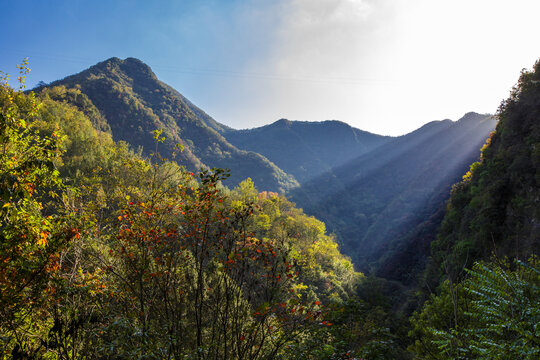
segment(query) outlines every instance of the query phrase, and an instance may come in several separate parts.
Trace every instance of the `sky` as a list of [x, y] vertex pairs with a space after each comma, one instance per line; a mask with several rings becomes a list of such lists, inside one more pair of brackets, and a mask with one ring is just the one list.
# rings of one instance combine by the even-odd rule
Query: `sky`
[[110, 57], [136, 57], [149, 65], [160, 79], [172, 86], [219, 122], [238, 129], [262, 126], [283, 118], [306, 121], [340, 120], [360, 129], [384, 135], [401, 135], [416, 129], [429, 121], [447, 119], [457, 120], [468, 112], [495, 113], [501, 101], [507, 98], [522, 69], [530, 69], [540, 56], [540, 0], [194, 0], [119, 1], [39, 0], [14, 1], [0, 0], [0, 30], [3, 35], [0, 45], [0, 70], [17, 78], [16, 64], [28, 56], [31, 70], [27, 83], [30, 88], [40, 81], [50, 82], [81, 71]]

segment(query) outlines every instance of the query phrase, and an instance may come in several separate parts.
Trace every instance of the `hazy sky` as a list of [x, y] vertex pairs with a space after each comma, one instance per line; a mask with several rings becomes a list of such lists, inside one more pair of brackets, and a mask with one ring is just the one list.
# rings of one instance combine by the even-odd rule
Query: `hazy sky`
[[337, 119], [362, 129], [382, 134], [399, 135], [413, 130], [430, 121], [448, 118], [456, 120], [469, 111], [492, 114], [516, 82], [522, 68], [530, 68], [540, 56], [540, 0], [221, 0], [118, 1], [36, 0], [18, 1], [0, 0], [0, 70], [16, 75], [15, 65], [24, 57], [30, 57], [30, 87], [41, 80], [49, 82], [80, 71], [110, 57], [136, 57], [149, 64], [160, 79], [171, 85], [220, 122], [236, 128], [261, 126], [282, 118], [314, 121]]

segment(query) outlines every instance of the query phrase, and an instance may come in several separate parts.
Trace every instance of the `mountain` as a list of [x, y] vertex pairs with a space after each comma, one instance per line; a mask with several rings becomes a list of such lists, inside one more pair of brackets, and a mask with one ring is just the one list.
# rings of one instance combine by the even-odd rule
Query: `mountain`
[[[432, 122], [409, 134], [399, 137], [316, 178], [291, 191], [292, 199], [308, 213], [326, 222], [330, 231], [336, 232], [343, 244], [344, 248], [361, 271], [377, 271], [385, 259], [391, 258], [406, 243], [417, 240], [413, 233], [429, 223], [431, 217], [439, 212], [448, 198], [451, 186], [460, 179], [471, 163], [478, 159], [481, 147], [495, 126], [496, 120], [489, 115], [469, 113], [457, 122], [446, 120]], [[422, 249], [419, 257], [409, 267], [421, 267], [430, 250]], [[436, 224], [429, 229], [432, 236], [434, 231]], [[427, 248], [432, 238], [428, 235]]]
[[222, 132], [223, 136], [232, 144], [241, 149], [260, 153], [288, 173], [294, 175], [297, 180], [302, 183], [350, 160], [370, 151], [379, 146], [391, 140], [393, 138], [372, 134], [352, 127], [345, 123], [338, 121], [310, 122], [306, 121], [291, 121], [284, 118], [269, 125], [253, 129]]
[[[220, 133], [231, 129], [220, 124], [171, 87], [157, 79], [151, 68], [139, 60], [132, 58], [124, 59], [112, 58], [95, 65], [79, 73], [51, 83], [48, 87], [63, 86], [69, 89], [76, 89], [88, 97], [106, 121], [105, 129], [109, 129], [115, 141], [124, 141], [135, 147], [142, 147], [144, 153], [149, 155], [157, 149], [162, 156], [170, 158], [177, 152], [175, 160], [193, 171], [205, 166], [227, 168], [231, 170], [231, 177], [226, 181], [227, 185], [235, 185], [250, 176], [261, 190], [283, 191], [298, 185], [295, 179], [283, 171], [263, 156], [255, 152], [240, 150], [228, 142]], [[153, 132], [163, 128], [164, 142], [157, 144]], [[181, 144], [184, 149], [179, 153], [176, 144]], [[43, 88], [38, 88], [34, 90], [38, 92]]]
[[[338, 121], [304, 122], [282, 119], [270, 125], [248, 130], [236, 130], [219, 123], [170, 86], [158, 80], [150, 68], [139, 60], [111, 58], [77, 74], [50, 84], [47, 93], [51, 98], [76, 105], [89, 118], [96, 129], [112, 134], [113, 139], [125, 141], [148, 155], [156, 151], [169, 158], [176, 154], [176, 160], [190, 170], [197, 170], [201, 167], [218, 167], [231, 169], [231, 177], [225, 184], [232, 187], [250, 176], [260, 190], [289, 191], [293, 199], [308, 212], [326, 221], [330, 230], [338, 235], [348, 253], [362, 270], [375, 270], [383, 276], [403, 281], [404, 272], [398, 269], [422, 267], [437, 228], [441, 222], [451, 185], [459, 180], [470, 164], [478, 159], [479, 149], [496, 123], [489, 115], [469, 113], [457, 122], [446, 120], [432, 122], [407, 135], [396, 138], [386, 137], [365, 132]], [[156, 142], [153, 131], [162, 128], [163, 142]], [[183, 146], [183, 152], [177, 152], [177, 143]], [[297, 179], [303, 183], [301, 188], [293, 190], [298, 184]]]
[[540, 60], [531, 71], [524, 71], [521, 76], [509, 99], [502, 103], [498, 113], [499, 122], [495, 131], [482, 150], [481, 160], [473, 164], [461, 182], [454, 187], [438, 238], [432, 245], [433, 271], [442, 276], [439, 269], [445, 263], [446, 275], [455, 281], [464, 275], [463, 268], [469, 268], [474, 261], [490, 259], [494, 254], [499, 260], [506, 257], [526, 260], [531, 254], [540, 254]]

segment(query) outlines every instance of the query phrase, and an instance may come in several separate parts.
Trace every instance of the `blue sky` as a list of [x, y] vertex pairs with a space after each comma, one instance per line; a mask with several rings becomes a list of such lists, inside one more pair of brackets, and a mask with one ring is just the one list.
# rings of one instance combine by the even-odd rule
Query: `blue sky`
[[238, 128], [260, 126], [282, 118], [317, 121], [337, 118], [361, 129], [378, 133], [396, 135], [412, 131], [428, 121], [448, 118], [456, 120], [468, 111], [495, 112], [501, 100], [507, 97], [522, 68], [530, 68], [539, 57], [540, 22], [535, 18], [540, 11], [540, 2], [533, 0], [337, 0], [117, 1], [46, 1], [30, 0], [22, 2], [2, 0], [0, 22], [3, 39], [0, 51], [0, 70], [15, 75], [15, 64], [29, 56], [31, 70], [29, 87], [41, 80], [49, 82], [80, 71], [110, 57], [136, 57], [149, 64], [159, 78], [174, 87], [220, 122]]

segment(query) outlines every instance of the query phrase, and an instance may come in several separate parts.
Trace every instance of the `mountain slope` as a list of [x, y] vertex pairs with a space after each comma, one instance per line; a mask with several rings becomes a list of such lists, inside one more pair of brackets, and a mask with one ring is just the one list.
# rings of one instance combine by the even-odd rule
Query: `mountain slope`
[[183, 144], [184, 150], [174, 159], [191, 170], [196, 170], [203, 166], [229, 168], [232, 176], [225, 184], [235, 185], [250, 175], [260, 189], [283, 191], [297, 185], [296, 181], [268, 160], [259, 154], [238, 149], [225, 140], [217, 131], [226, 131], [227, 127], [218, 123], [169, 86], [158, 80], [150, 68], [139, 60], [132, 58], [124, 59], [112, 58], [95, 65], [80, 73], [52, 83], [50, 87], [62, 85], [68, 88], [75, 88], [86, 94], [107, 121], [114, 139], [125, 141], [136, 147], [141, 146], [147, 155], [156, 150], [156, 144], [153, 134], [154, 130], [163, 129], [164, 142], [158, 146], [157, 150], [164, 156], [169, 158], [176, 152], [176, 144]]
[[233, 131], [227, 131], [223, 133], [229, 142], [241, 149], [257, 152], [268, 158], [286, 172], [295, 176], [298, 181], [304, 182], [375, 148], [389, 141], [392, 138], [373, 134], [352, 127], [345, 123], [338, 121], [310, 122], [304, 121], [293, 121], [282, 119], [268, 125], [253, 129]]
[[493, 253], [499, 258], [507, 257], [525, 260], [530, 254], [540, 254], [540, 62], [537, 62], [531, 72], [523, 72], [509, 99], [502, 103], [498, 113], [499, 122], [495, 132], [490, 138], [482, 151], [481, 161], [472, 165], [464, 180], [453, 188], [451, 199], [437, 240], [433, 243], [432, 252], [434, 263], [440, 268], [445, 263], [446, 275], [455, 280], [463, 276], [463, 268], [470, 267], [473, 262], [489, 258]]
[[[480, 148], [489, 134], [495, 128], [495, 121], [491, 116], [469, 113], [457, 122], [448, 120], [432, 122], [409, 134], [398, 138], [307, 183], [291, 192], [293, 199], [308, 212], [327, 222], [330, 230], [336, 232], [343, 243], [345, 251], [352, 257], [363, 272], [377, 266], [380, 259], [394, 253], [411, 232], [437, 211], [448, 197], [451, 185], [459, 180], [470, 164], [478, 158]], [[425, 260], [426, 252], [419, 261]]]

